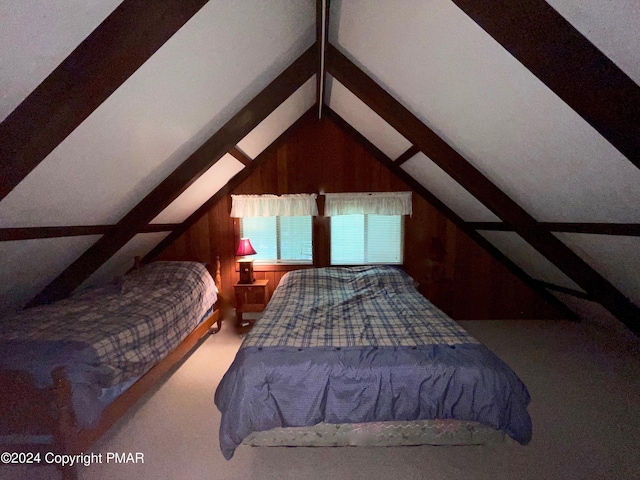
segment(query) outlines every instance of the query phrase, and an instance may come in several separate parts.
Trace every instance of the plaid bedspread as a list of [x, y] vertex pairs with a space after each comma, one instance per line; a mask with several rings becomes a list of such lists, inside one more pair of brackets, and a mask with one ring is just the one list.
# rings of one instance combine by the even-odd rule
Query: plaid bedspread
[[[0, 322], [0, 348], [7, 349], [11, 346], [23, 356], [13, 362], [28, 362], [40, 352], [53, 362], [65, 361], [65, 355], [90, 362], [89, 367], [99, 370], [99, 385], [105, 388], [143, 374], [162, 359], [191, 332], [217, 299], [217, 290], [211, 276], [202, 264], [191, 262], [156, 262], [126, 276], [120, 284], [98, 288], [56, 303], [25, 310]], [[23, 365], [11, 365], [12, 358], [2, 358], [0, 367], [14, 369]], [[38, 350], [31, 356], [26, 355], [31, 345]], [[47, 376], [31, 371], [35, 378], [41, 380]], [[66, 355], [69, 350], [68, 345], [73, 345], [72, 355]], [[36, 363], [30, 369], [38, 368]]]
[[230, 459], [236, 449], [250, 433], [285, 427], [312, 426], [322, 422], [333, 424], [444, 419], [478, 422], [504, 432], [524, 445], [530, 440], [532, 429], [527, 409], [530, 399], [527, 389], [514, 372], [494, 354], [418, 293], [410, 277], [400, 269], [392, 267], [351, 267], [301, 270], [290, 272], [282, 279], [262, 317], [251, 330], [216, 390], [215, 402], [221, 412], [220, 447], [225, 458]]
[[242, 347], [318, 347], [354, 347], [417, 346], [442, 344], [449, 345], [480, 343], [460, 326], [422, 296], [415, 288], [412, 278], [399, 268], [387, 266], [337, 267], [291, 271], [282, 279], [263, 315], [245, 339]]

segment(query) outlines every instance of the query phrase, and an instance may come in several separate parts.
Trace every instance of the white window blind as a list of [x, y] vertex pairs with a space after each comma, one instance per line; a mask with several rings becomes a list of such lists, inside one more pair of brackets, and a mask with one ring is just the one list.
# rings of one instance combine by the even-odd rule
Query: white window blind
[[403, 260], [403, 217], [399, 215], [354, 214], [350, 215], [339, 215], [331, 217], [331, 265], [372, 264], [401, 264]]
[[404, 221], [403, 215], [412, 215], [412, 205], [411, 192], [378, 192], [360, 193], [326, 193], [325, 215], [331, 217], [331, 265], [367, 264], [401, 264], [403, 260]]
[[299, 263], [308, 264], [312, 263], [312, 216], [272, 216], [270, 217], [250, 217], [242, 218], [240, 223], [241, 237], [248, 237], [257, 253], [247, 258], [252, 258], [258, 263]]

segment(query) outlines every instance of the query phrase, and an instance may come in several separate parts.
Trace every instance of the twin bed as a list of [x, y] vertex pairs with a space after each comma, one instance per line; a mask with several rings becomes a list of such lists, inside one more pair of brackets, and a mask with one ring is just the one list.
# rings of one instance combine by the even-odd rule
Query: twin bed
[[[0, 321], [0, 404], [3, 410], [0, 419], [0, 442], [5, 450], [33, 452], [37, 449], [62, 453], [78, 453], [84, 451], [98, 438], [143, 395], [210, 330], [215, 321], [220, 328], [220, 311], [215, 308], [218, 290], [212, 276], [203, 264], [196, 262], [155, 262], [124, 276], [120, 282], [97, 288], [50, 305], [28, 309]], [[217, 261], [213, 276], [220, 284], [220, 265]], [[65, 478], [74, 478], [74, 469], [63, 468]]]
[[283, 277], [263, 315], [245, 339], [234, 361], [216, 391], [215, 402], [221, 412], [220, 445], [225, 458], [230, 459], [239, 445], [391, 445], [488, 443], [499, 440], [505, 434], [524, 445], [531, 439], [531, 422], [527, 409], [530, 399], [527, 389], [512, 370], [490, 351], [417, 292], [412, 279], [398, 267], [380, 266], [376, 267], [324, 268], [292, 271]]

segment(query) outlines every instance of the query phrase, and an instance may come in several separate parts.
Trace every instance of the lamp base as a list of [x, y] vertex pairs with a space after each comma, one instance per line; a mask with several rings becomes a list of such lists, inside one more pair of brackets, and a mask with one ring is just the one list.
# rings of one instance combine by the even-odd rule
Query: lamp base
[[251, 284], [255, 282], [255, 279], [253, 269], [253, 264], [254, 260], [238, 260], [240, 273], [239, 284]]

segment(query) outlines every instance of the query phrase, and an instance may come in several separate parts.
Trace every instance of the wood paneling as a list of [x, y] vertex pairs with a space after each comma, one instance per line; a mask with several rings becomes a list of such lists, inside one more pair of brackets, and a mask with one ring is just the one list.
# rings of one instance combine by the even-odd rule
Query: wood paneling
[[[414, 214], [405, 221], [405, 268], [420, 284], [419, 290], [452, 317], [460, 319], [525, 318], [563, 318], [560, 313], [493, 258], [420, 196], [413, 194]], [[406, 191], [411, 189], [403, 181], [391, 173], [364, 148], [326, 117], [319, 121], [308, 117], [280, 148], [270, 153], [270, 157], [230, 193], [245, 194], [326, 193], [368, 191]], [[209, 261], [219, 255], [222, 263], [223, 295], [229, 299], [233, 298], [232, 286], [238, 279], [234, 250], [237, 242], [233, 219], [229, 217], [231, 199], [228, 194], [157, 257], [166, 260], [197, 257]], [[329, 255], [329, 219], [322, 217], [314, 219], [314, 266], [327, 266]], [[432, 238], [438, 238], [446, 248], [445, 260], [438, 267], [441, 274], [429, 270], [428, 246]], [[286, 271], [280, 268], [276, 269], [261, 268], [255, 272], [255, 277], [269, 279], [274, 289]], [[322, 214], [323, 197], [319, 196], [319, 207]]]

